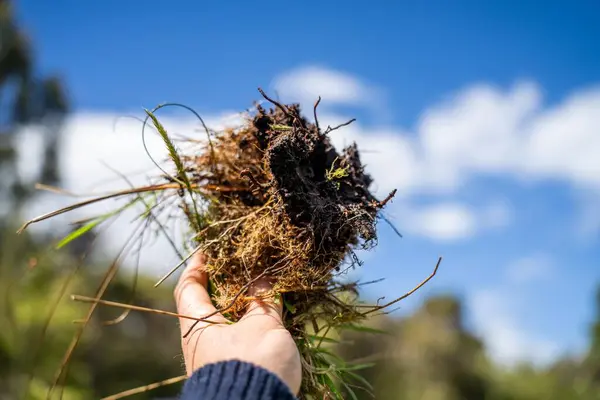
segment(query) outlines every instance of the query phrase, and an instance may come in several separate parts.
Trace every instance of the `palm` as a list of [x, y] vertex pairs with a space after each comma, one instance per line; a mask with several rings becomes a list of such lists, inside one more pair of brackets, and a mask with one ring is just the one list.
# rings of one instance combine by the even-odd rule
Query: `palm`
[[[188, 375], [202, 366], [220, 361], [237, 360], [249, 362], [262, 367], [278, 375], [290, 388], [295, 394], [299, 391], [301, 380], [301, 365], [299, 353], [293, 339], [282, 323], [281, 306], [271, 301], [253, 302], [242, 319], [234, 324], [230, 324], [215, 308], [206, 289], [207, 281], [206, 273], [202, 272], [204, 264], [203, 260], [199, 255], [190, 264], [181, 277], [175, 293], [179, 313], [190, 317], [201, 318], [211, 314], [210, 322], [203, 321], [199, 322], [185, 318], [180, 318], [182, 334], [193, 328], [189, 335], [181, 340]], [[268, 283], [262, 282], [255, 285], [254, 290], [263, 290]]]

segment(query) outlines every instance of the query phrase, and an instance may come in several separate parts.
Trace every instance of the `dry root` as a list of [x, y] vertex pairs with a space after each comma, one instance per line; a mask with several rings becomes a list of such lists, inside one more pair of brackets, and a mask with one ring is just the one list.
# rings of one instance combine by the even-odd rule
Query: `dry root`
[[333, 278], [343, 269], [344, 261], [355, 262], [352, 250], [358, 246], [368, 246], [376, 240], [375, 228], [377, 213], [385, 203], [377, 201], [368, 189], [372, 179], [364, 172], [356, 145], [348, 147], [339, 155], [332, 146], [327, 135], [301, 116], [298, 104], [286, 106], [275, 103], [276, 107], [268, 111], [259, 106], [257, 115], [250, 119], [243, 128], [225, 131], [217, 135], [195, 156], [182, 158], [189, 181], [195, 186], [205, 188], [203, 195], [208, 201], [199, 216], [189, 205], [185, 207], [186, 214], [197, 233], [196, 240], [208, 258], [214, 300], [235, 320], [245, 308], [243, 291], [254, 278], [267, 275], [275, 281], [274, 293], [283, 294], [285, 302], [295, 311], [287, 313], [288, 328], [302, 331], [306, 321], [349, 317], [356, 314], [352, 307], [341, 302], [332, 292], [339, 289]]

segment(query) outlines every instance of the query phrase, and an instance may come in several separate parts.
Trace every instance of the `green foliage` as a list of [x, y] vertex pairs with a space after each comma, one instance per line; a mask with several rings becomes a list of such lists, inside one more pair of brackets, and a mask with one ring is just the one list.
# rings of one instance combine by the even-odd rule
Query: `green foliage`
[[178, 151], [161, 122], [157, 118], [152, 111], [145, 110], [146, 114], [151, 120], [155, 128], [161, 137], [176, 168], [177, 176], [172, 178], [182, 186], [182, 187], [187, 189], [192, 199], [191, 203], [194, 211], [195, 220], [195, 224], [194, 228], [197, 233], [207, 224], [206, 217], [206, 213], [200, 213], [198, 208], [197, 201], [193, 198], [194, 194], [194, 190], [193, 189], [185, 168]]
[[[72, 302], [67, 295], [73, 293], [90, 295], [95, 292], [96, 271], [103, 264], [77, 267], [77, 261], [66, 253], [49, 250], [46, 246], [39, 246], [25, 233], [19, 236], [14, 234], [15, 228], [11, 227], [0, 233], [0, 324], [3, 328], [0, 332], [0, 399], [45, 399], [66, 350], [77, 328], [73, 321], [80, 319], [86, 312], [88, 305]], [[181, 374], [183, 370], [178, 357], [180, 351], [177, 323], [173, 318], [143, 313], [132, 313], [120, 324], [105, 326], [103, 321], [114, 319], [121, 311], [110, 308], [99, 307], [71, 361], [65, 387], [62, 391], [64, 399], [89, 399], [98, 398]], [[167, 288], [153, 289], [151, 279], [142, 277], [137, 285], [136, 304], [173, 311], [172, 292]], [[110, 286], [105, 298], [128, 303], [131, 298], [131, 277], [125, 274], [116, 278]], [[177, 395], [180, 384], [139, 395], [138, 399]], [[58, 398], [61, 390], [55, 389], [51, 398]]]
[[83, 225], [74, 231], [70, 233], [58, 242], [55, 249], [59, 249], [65, 246], [69, 243], [77, 239], [90, 231], [96, 227], [107, 218], [97, 218], [88, 223]]
[[146, 114], [152, 121], [154, 126], [158, 132], [162, 139], [168, 151], [170, 157], [174, 164], [175, 164], [178, 176], [175, 179], [181, 184], [190, 187], [190, 183], [187, 177], [183, 163], [179, 155], [178, 151], [168, 135], [167, 131], [154, 114], [154, 113], [148, 110], [145, 110]]
[[[56, 249], [60, 249], [72, 242], [78, 239], [112, 217], [118, 216], [122, 212], [139, 202], [142, 202], [148, 211], [149, 207], [141, 194], [133, 200], [115, 210], [93, 218], [80, 226], [60, 240], [56, 245]], [[146, 211], [141, 217], [147, 217]]]
[[335, 162], [338, 160], [336, 159], [332, 164], [331, 168], [325, 172], [325, 176], [327, 180], [331, 182], [339, 189], [340, 185], [339, 179], [340, 180], [349, 176], [347, 167], [335, 167]]
[[273, 125], [270, 125], [273, 130], [282, 131], [291, 131], [293, 128], [290, 126], [275, 124], [271, 124]]
[[336, 346], [336, 350], [344, 359], [374, 362], [372, 367], [346, 376], [346, 382], [351, 382], [350, 377], [358, 380], [364, 388], [366, 382], [372, 386], [372, 395], [365, 390], [353, 388], [353, 394], [344, 386], [344, 398], [370, 399], [445, 400], [479, 399], [496, 400], [537, 400], [541, 399], [558, 400], [581, 399], [588, 400], [600, 398], [598, 387], [598, 378], [590, 375], [592, 367], [584, 362], [566, 359], [557, 360], [553, 365], [545, 368], [536, 368], [525, 365], [512, 369], [495, 365], [486, 354], [483, 344], [464, 328], [460, 303], [451, 296], [432, 297], [414, 314], [402, 320], [381, 317], [371, 320], [370, 324], [378, 331], [386, 331], [389, 335], [375, 335], [358, 331], [346, 331]]

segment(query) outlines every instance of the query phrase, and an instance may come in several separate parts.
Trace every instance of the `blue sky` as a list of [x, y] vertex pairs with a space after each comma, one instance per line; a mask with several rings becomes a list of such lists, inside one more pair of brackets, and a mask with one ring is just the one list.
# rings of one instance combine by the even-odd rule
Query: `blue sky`
[[470, 324], [489, 341], [493, 354], [501, 360], [527, 359], [544, 360], [563, 351], [581, 351], [592, 312], [594, 286], [600, 283], [600, 173], [600, 163], [590, 153], [600, 154], [600, 107], [600, 6], [597, 2], [521, 1], [418, 1], [350, 3], [304, 1], [293, 6], [278, 2], [214, 2], [180, 1], [172, 4], [135, 1], [76, 2], [20, 0], [17, 12], [36, 45], [39, 73], [60, 72], [69, 86], [80, 128], [86, 117], [127, 113], [165, 101], [183, 102], [210, 116], [248, 108], [257, 97], [257, 85], [276, 92], [283, 98], [308, 103], [320, 93], [324, 98], [323, 118], [359, 117], [358, 124], [335, 140], [357, 140], [361, 148], [374, 151], [366, 160], [383, 188], [400, 186], [400, 194], [390, 213], [406, 238], [399, 240], [382, 224], [380, 246], [365, 258], [364, 279], [386, 277], [384, 282], [367, 290], [370, 296], [401, 294], [428, 274], [439, 254], [446, 257], [438, 278], [404, 305], [400, 313], [409, 311], [428, 295], [449, 290], [464, 298]]

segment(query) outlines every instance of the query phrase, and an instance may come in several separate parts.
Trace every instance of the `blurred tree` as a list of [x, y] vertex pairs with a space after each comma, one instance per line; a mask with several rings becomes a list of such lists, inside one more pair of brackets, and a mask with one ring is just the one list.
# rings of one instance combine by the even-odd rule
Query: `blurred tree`
[[0, 0], [0, 95], [3, 101], [0, 111], [0, 165], [2, 172], [0, 179], [0, 198], [3, 208], [0, 212], [4, 215], [17, 216], [19, 209], [32, 194], [31, 184], [23, 182], [18, 173], [15, 143], [17, 135], [25, 124], [38, 130], [42, 136], [43, 148], [40, 158], [39, 171], [34, 172], [35, 180], [46, 184], [55, 185], [59, 182], [58, 159], [57, 154], [65, 115], [68, 110], [68, 102], [61, 81], [55, 76], [39, 78], [35, 76], [30, 42], [15, 21], [11, 2], [7, 0]]
[[375, 385], [375, 399], [420, 399], [435, 400], [482, 399], [491, 397], [492, 389], [485, 373], [488, 367], [481, 343], [473, 336], [466, 331], [463, 325], [461, 306], [457, 300], [448, 296], [431, 298], [413, 315], [399, 322], [384, 320], [377, 323], [378, 327], [391, 333], [385, 337], [368, 336], [354, 333], [346, 335], [339, 349], [343, 355], [352, 359], [363, 359], [376, 354], [381, 355], [375, 367], [363, 372], [363, 376]]
[[377, 335], [355, 332], [344, 334], [338, 349], [342, 356], [359, 361], [377, 361], [373, 368], [361, 372], [361, 376], [374, 386], [373, 396], [361, 391], [356, 392], [359, 398], [422, 400], [454, 399], [521, 400], [594, 400], [600, 398], [600, 288], [598, 289], [596, 319], [591, 330], [589, 351], [582, 360], [577, 358], [560, 358], [547, 367], [536, 367], [525, 363], [512, 368], [494, 364], [486, 355], [482, 343], [464, 329], [460, 304], [456, 299], [447, 296], [431, 298], [411, 316], [399, 321], [383, 316], [370, 321], [373, 327], [387, 331], [390, 335]]
[[596, 293], [595, 304], [595, 316], [590, 331], [591, 340], [588, 352], [584, 361], [584, 369], [587, 380], [586, 383], [587, 383], [585, 393], [592, 398], [600, 398], [600, 286], [599, 286]]
[[[37, 245], [28, 234], [13, 235], [1, 243], [0, 254], [0, 329], [0, 399], [45, 399], [66, 351], [79, 326], [72, 321], [82, 319], [90, 305], [71, 301], [65, 294], [80, 294], [91, 296], [96, 292], [98, 264], [77, 269], [77, 263], [68, 252], [49, 252], [46, 247]], [[113, 320], [120, 316], [122, 310], [99, 305], [70, 361], [63, 389], [55, 389], [53, 398], [58, 398], [62, 391], [65, 399], [96, 399], [136, 387], [183, 374], [181, 361], [178, 357], [180, 339], [175, 320], [171, 317], [134, 311], [120, 322], [106, 325], [105, 321]], [[135, 305], [174, 311], [171, 289], [164, 287], [153, 289], [153, 281], [142, 277], [137, 284], [138, 289], [135, 294]], [[113, 301], [130, 302], [132, 295], [131, 274], [123, 274], [113, 281], [104, 297]], [[174, 385], [137, 395], [138, 400], [178, 394], [181, 385]], [[19, 276], [13, 273], [6, 279], [8, 269], [19, 270]]]
[[[89, 306], [71, 302], [62, 295], [74, 292], [91, 295], [97, 290], [96, 267], [78, 268], [77, 275], [73, 272], [78, 261], [73, 253], [47, 251], [54, 238], [34, 238], [27, 233], [15, 235], [20, 209], [32, 195], [33, 182], [24, 180], [19, 174], [17, 144], [32, 152], [31, 146], [20, 137], [25, 128], [40, 136], [42, 144], [36, 172], [30, 173], [35, 181], [56, 186], [60, 182], [59, 155], [61, 134], [68, 109], [68, 101], [61, 82], [57, 77], [36, 77], [31, 44], [13, 16], [12, 1], [0, 0], [0, 301], [0, 399], [45, 398], [66, 350], [78, 327], [73, 321], [82, 317]], [[103, 319], [113, 318], [116, 310], [100, 307], [71, 359], [63, 395], [69, 399], [92, 399], [182, 373], [180, 363], [175, 357], [179, 344], [175, 320], [162, 316], [134, 313], [119, 324], [104, 326]], [[150, 290], [151, 285], [140, 284], [141, 291], [136, 294], [139, 303], [151, 307], [172, 308], [171, 292], [164, 289]], [[106, 297], [127, 302], [131, 300], [131, 280], [118, 276], [106, 293]], [[163, 394], [175, 394], [177, 387], [161, 389]]]
[[461, 304], [454, 298], [448, 296], [433, 298], [427, 301], [421, 310], [402, 324], [401, 334], [405, 339], [406, 343], [401, 343], [397, 349], [399, 355], [404, 361], [404, 365], [407, 394], [410, 398], [450, 399], [485, 398], [490, 390], [481, 371], [486, 368], [482, 344], [464, 329]]
[[595, 319], [592, 326], [591, 333], [591, 344], [588, 357], [588, 363], [593, 381], [600, 385], [600, 286], [597, 291], [596, 297], [595, 312]]

